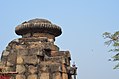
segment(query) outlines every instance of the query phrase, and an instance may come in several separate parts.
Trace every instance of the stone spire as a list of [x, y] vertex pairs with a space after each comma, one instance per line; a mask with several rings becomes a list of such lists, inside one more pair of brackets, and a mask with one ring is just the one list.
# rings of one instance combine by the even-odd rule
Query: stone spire
[[60, 27], [51, 23], [50, 21], [43, 19], [34, 19], [27, 22], [24, 22], [16, 27], [15, 31], [17, 35], [21, 35], [23, 37], [11, 41], [3, 52], [2, 55], [1, 60], [4, 64], [7, 67], [11, 70], [19, 73], [12, 79], [72, 79], [72, 75], [76, 75], [75, 70], [76, 72], [76, 67], [71, 67], [70, 64], [71, 57], [69, 51], [60, 51], [58, 46], [53, 43], [55, 39], [55, 37], [60, 36], [62, 32]]

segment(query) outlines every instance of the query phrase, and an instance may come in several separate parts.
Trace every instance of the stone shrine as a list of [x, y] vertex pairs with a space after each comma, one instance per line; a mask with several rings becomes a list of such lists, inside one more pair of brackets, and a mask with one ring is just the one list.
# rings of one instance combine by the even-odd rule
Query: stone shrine
[[[14, 40], [10, 42], [6, 48], [2, 53], [1, 61], [5, 66], [9, 68], [9, 70], [19, 73], [13, 78], [12, 76], [12, 79], [76, 79], [76, 72], [77, 66], [76, 68], [74, 64], [72, 68], [70, 65], [70, 61], [71, 59], [70, 52], [68, 51], [60, 51], [58, 46], [54, 44], [55, 38], [56, 37], [62, 34], [62, 31], [60, 27], [56, 25], [45, 19], [31, 19], [33, 20], [26, 21], [19, 25], [15, 28], [15, 33], [22, 36], [22, 38], [19, 38]], [[74, 78], [72, 78], [72, 75], [74, 75]]]

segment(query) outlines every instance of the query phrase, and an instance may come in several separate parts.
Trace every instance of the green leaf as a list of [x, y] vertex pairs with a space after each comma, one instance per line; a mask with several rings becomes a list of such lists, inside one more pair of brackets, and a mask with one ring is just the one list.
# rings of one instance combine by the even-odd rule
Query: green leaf
[[[113, 59], [113, 61], [119, 61], [119, 31], [116, 31], [116, 32], [112, 34], [112, 33], [107, 32], [103, 33], [103, 34], [104, 39], [106, 39], [108, 40], [104, 42], [105, 44], [109, 46], [110, 45], [113, 47], [108, 51], [111, 52], [115, 52], [117, 54], [112, 57]], [[119, 63], [116, 65], [115, 65], [114, 69], [119, 69]]]
[[112, 69], [119, 69], [119, 62], [116, 66], [115, 64], [115, 67]]
[[118, 53], [111, 58], [114, 58], [114, 62], [115, 61], [119, 60], [119, 53]]
[[119, 42], [114, 42], [113, 46], [115, 47], [119, 47]]
[[110, 41], [107, 41], [106, 40], [105, 45], [109, 45], [108, 46], [112, 43], [112, 40], [108, 40]]
[[109, 38], [110, 38], [111, 34], [112, 33], [106, 32], [104, 33], [103, 34], [104, 39]]

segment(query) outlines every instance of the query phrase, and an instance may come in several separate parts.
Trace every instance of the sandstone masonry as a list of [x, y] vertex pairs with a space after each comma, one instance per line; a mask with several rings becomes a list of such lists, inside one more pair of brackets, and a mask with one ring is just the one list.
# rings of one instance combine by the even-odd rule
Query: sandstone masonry
[[21, 38], [16, 39], [12, 41], [11, 41], [3, 52], [2, 55], [1, 60], [6, 67], [13, 71], [18, 72], [18, 74], [12, 79], [72, 79], [72, 75], [74, 75], [74, 79], [76, 74], [76, 69], [75, 64], [72, 68], [70, 65], [71, 56], [69, 51], [60, 51], [58, 46], [54, 44], [55, 38], [56, 37], [60, 35], [61, 35], [62, 31], [60, 27], [56, 25], [45, 19], [34, 19], [27, 22], [24, 22], [16, 27], [15, 31], [17, 35], [21, 35], [23, 37]]

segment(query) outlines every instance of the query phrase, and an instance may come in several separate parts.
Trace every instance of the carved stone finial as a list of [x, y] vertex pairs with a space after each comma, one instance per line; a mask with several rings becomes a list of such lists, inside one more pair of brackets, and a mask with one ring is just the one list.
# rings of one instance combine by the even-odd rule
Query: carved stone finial
[[17, 35], [24, 35], [28, 33], [44, 33], [52, 35], [56, 37], [60, 35], [61, 35], [62, 32], [60, 27], [54, 24], [53, 24], [49, 21], [45, 19], [31, 19], [33, 20], [29, 20], [27, 23], [26, 21], [19, 25], [15, 28], [15, 31]]

